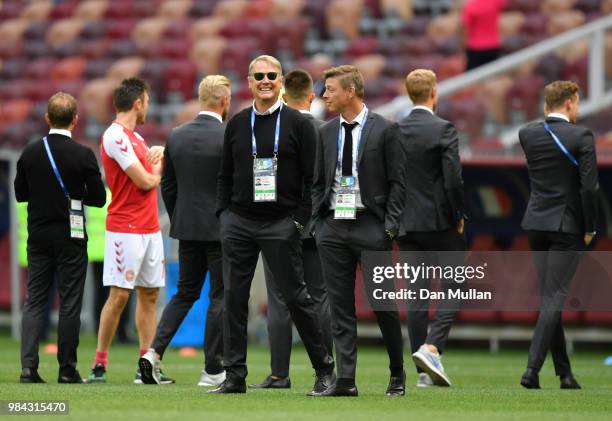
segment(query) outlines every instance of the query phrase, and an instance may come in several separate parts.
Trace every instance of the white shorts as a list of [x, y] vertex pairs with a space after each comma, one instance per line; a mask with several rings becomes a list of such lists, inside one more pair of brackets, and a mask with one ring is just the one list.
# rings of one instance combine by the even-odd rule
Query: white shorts
[[103, 282], [103, 286], [113, 286], [132, 290], [135, 286], [149, 288], [160, 288], [165, 286], [165, 265], [163, 243], [161, 231], [150, 234], [143, 234], [121, 233], [106, 231]]

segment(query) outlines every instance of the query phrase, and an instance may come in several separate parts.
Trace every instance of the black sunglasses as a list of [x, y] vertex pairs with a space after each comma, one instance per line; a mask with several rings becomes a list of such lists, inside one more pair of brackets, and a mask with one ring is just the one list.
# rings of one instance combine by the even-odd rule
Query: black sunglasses
[[268, 80], [273, 81], [278, 77], [278, 73], [276, 72], [269, 72], [265, 73], [261, 72], [255, 72], [257, 73], [253, 73], [253, 78], [257, 81], [262, 81], [266, 75]]

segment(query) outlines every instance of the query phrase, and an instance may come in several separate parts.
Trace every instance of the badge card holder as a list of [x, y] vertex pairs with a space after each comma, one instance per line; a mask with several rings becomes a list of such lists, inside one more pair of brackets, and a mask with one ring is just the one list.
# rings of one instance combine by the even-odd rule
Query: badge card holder
[[54, 173], [61, 187], [68, 202], [70, 229], [70, 238], [77, 239], [85, 239], [84, 213], [83, 209], [82, 200], [71, 199], [62, 179], [49, 147], [47, 137], [43, 138], [45, 148]]
[[257, 158], [257, 145], [254, 131], [255, 115], [254, 110], [251, 110], [252, 146], [253, 164], [253, 191], [254, 193], [253, 202], [277, 202], [277, 174], [280, 128], [280, 119], [282, 108], [282, 103], [277, 116], [275, 131], [274, 146], [274, 154], [273, 158]]
[[254, 158], [253, 172], [254, 188], [254, 202], [276, 202], [277, 198], [276, 184], [277, 176], [277, 157], [272, 158]]
[[334, 213], [334, 219], [356, 219], [356, 200], [357, 194], [355, 177], [351, 176], [341, 176], [339, 189], [336, 198], [336, 205]]

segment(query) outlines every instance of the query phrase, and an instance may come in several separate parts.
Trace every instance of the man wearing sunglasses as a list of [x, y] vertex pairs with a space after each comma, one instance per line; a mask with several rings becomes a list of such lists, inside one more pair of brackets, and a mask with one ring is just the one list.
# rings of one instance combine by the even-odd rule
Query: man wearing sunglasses
[[316, 381], [310, 395], [322, 394], [335, 380], [333, 360], [326, 349], [314, 302], [308, 293], [304, 281], [301, 255], [300, 234], [309, 218], [311, 210], [311, 188], [314, 163], [315, 129], [311, 122], [298, 111], [283, 105], [279, 97], [282, 84], [282, 70], [280, 62], [275, 57], [263, 55], [250, 62], [248, 82], [254, 98], [253, 105], [239, 112], [228, 123], [225, 134], [223, 156], [218, 179], [217, 198], [217, 214], [220, 219], [220, 236], [222, 240], [225, 295], [224, 344], [225, 350], [224, 363], [227, 375], [226, 381], [210, 393], [245, 393], [247, 370], [246, 360], [248, 304], [250, 288], [259, 254], [263, 254], [303, 341], [316, 374]]

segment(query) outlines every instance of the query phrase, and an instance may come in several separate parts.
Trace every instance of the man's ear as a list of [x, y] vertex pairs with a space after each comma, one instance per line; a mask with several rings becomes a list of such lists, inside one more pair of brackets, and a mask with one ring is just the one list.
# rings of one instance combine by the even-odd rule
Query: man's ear
[[45, 113], [44, 117], [45, 119], [45, 121], [49, 127], [51, 127], [51, 123], [50, 122], [48, 113]]
[[312, 103], [316, 97], [315, 93], [313, 92], [312, 91], [309, 95], [309, 104], [313, 104]]

